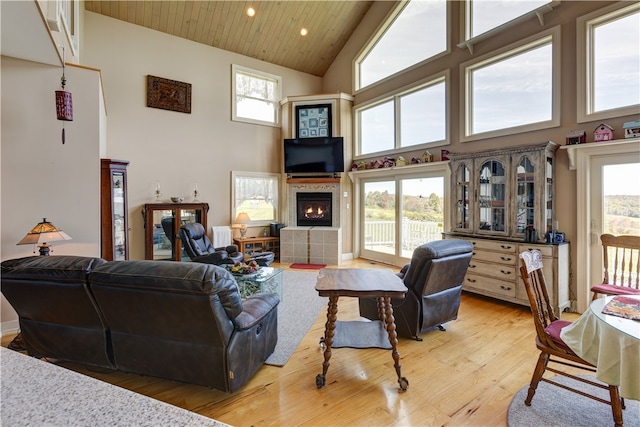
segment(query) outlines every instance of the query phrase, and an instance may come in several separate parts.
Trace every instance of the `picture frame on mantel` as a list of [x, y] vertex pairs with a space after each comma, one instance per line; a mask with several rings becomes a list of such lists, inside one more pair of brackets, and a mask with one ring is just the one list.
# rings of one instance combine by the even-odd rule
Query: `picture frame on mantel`
[[303, 138], [332, 137], [332, 104], [317, 104], [315, 105], [302, 105], [296, 106], [296, 137], [299, 139]]
[[191, 84], [154, 76], [147, 74], [147, 107], [162, 109], [190, 114], [191, 112], [191, 98], [192, 86]]

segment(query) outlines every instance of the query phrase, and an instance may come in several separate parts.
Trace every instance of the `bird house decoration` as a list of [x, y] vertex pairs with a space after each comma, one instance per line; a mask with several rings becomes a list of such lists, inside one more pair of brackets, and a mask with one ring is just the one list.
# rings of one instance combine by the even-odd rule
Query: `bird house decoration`
[[[56, 107], [57, 119], [64, 121], [73, 121], [73, 115], [72, 96], [70, 92], [65, 91], [66, 80], [65, 73], [64, 50], [63, 46], [63, 71], [61, 79], [61, 90], [55, 91]], [[62, 136], [62, 143], [65, 144], [65, 131], [63, 123]]]
[[594, 142], [600, 142], [613, 140], [613, 128], [605, 123], [600, 123], [596, 128], [594, 132]]
[[581, 144], [586, 142], [586, 134], [585, 130], [571, 130], [566, 136], [566, 145], [570, 145]]

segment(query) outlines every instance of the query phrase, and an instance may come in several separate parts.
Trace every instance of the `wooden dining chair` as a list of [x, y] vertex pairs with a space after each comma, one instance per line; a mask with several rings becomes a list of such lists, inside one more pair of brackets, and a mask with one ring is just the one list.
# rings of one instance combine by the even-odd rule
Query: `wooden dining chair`
[[[571, 324], [571, 322], [559, 319], [554, 312], [549, 297], [543, 272], [542, 257], [538, 249], [520, 253], [521, 264], [520, 271], [530, 304], [536, 330], [536, 347], [541, 351], [535, 368], [525, 401], [525, 405], [530, 406], [538, 385], [542, 381], [557, 386], [603, 403], [611, 405], [615, 426], [623, 426], [622, 410], [624, 406], [624, 400], [620, 398], [618, 386], [612, 385], [604, 385], [559, 369], [563, 366], [567, 366], [595, 373], [595, 366], [576, 355], [560, 337], [560, 333], [563, 328]], [[610, 400], [606, 400], [582, 390], [555, 382], [552, 378], [544, 378], [545, 371], [568, 377], [576, 381], [576, 385], [584, 383], [609, 391]], [[554, 366], [548, 366], [549, 362], [553, 362]]]
[[621, 235], [617, 236], [610, 234], [602, 234], [600, 237], [603, 249], [603, 265], [604, 273], [602, 283], [590, 287], [593, 294], [593, 299], [597, 298], [599, 294], [612, 295], [640, 295], [640, 236], [628, 235]]

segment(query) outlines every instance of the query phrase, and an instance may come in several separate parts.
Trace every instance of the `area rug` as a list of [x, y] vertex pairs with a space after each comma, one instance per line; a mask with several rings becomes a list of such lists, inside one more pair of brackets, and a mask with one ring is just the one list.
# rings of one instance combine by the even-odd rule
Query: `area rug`
[[294, 263], [290, 265], [290, 268], [298, 269], [317, 270], [321, 269], [327, 266], [325, 265], [327, 264], [310, 264], [298, 263]]
[[[541, 381], [529, 407], [524, 404], [529, 385], [528, 384], [516, 393], [508, 409], [507, 421], [508, 427], [548, 427], [553, 426], [592, 427], [609, 426], [613, 425], [612, 411], [610, 406]], [[640, 401], [625, 399], [626, 408], [623, 412], [624, 427], [640, 427]], [[609, 399], [609, 392], [584, 384], [585, 389], [603, 399]], [[566, 385], [575, 385], [575, 381], [562, 376], [558, 376], [551, 378], [556, 382]], [[587, 378], [594, 380], [593, 376]]]
[[315, 288], [317, 272], [304, 272], [285, 270], [283, 274], [283, 291], [282, 300], [278, 307], [278, 341], [273, 354], [266, 360], [266, 364], [278, 366], [284, 366], [308, 331], [322, 311], [326, 309], [328, 302], [328, 298], [319, 296]]

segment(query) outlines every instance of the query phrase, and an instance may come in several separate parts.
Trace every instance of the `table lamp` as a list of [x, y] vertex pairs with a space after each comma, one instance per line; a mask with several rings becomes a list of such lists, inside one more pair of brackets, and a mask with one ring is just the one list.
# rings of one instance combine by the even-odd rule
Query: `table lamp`
[[247, 229], [247, 224], [250, 224], [251, 220], [247, 213], [242, 212], [237, 215], [237, 216], [234, 222], [233, 228], [239, 228], [240, 230], [241, 238], [245, 238]]
[[43, 221], [39, 223], [32, 229], [26, 235], [17, 245], [22, 245], [31, 244], [38, 245], [40, 255], [45, 256], [49, 255], [51, 245], [47, 242], [66, 240], [70, 240], [72, 238], [52, 223], [43, 218]]

